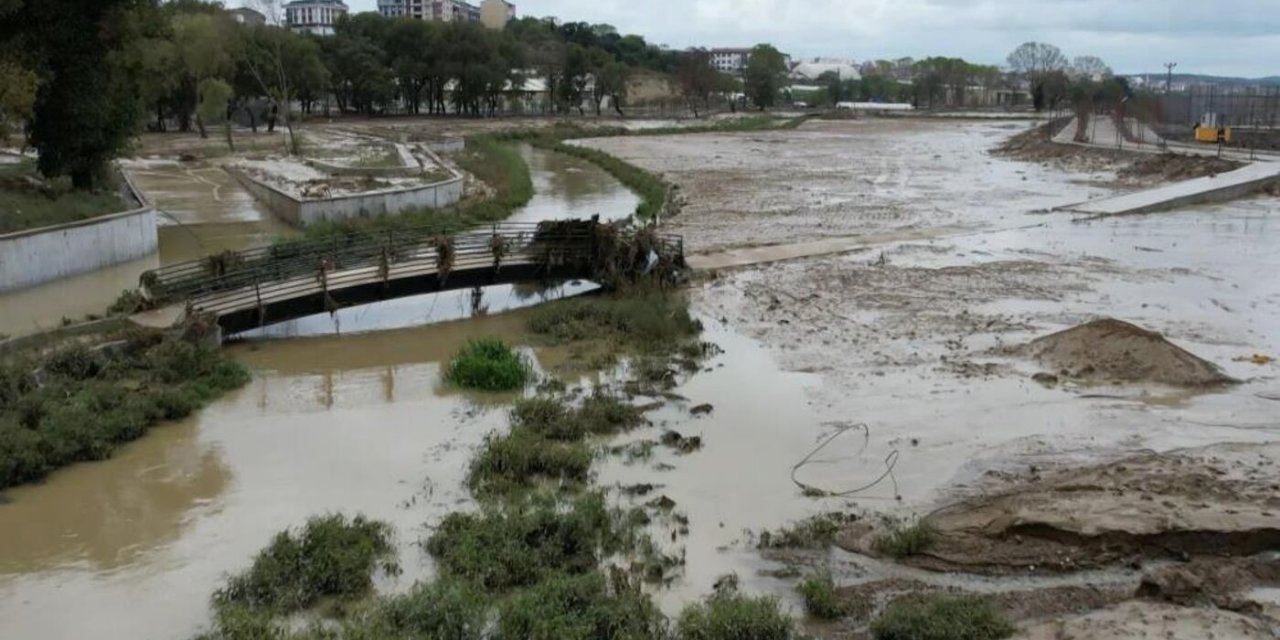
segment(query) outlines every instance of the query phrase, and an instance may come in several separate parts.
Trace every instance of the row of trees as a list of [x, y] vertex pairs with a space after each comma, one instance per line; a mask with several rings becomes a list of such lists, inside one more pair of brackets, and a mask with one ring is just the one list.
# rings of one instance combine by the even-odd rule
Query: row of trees
[[[513, 21], [504, 32], [487, 31], [478, 25], [385, 18], [375, 13], [358, 14], [339, 22], [334, 38], [303, 36], [274, 26], [251, 26], [234, 21], [220, 3], [203, 0], [0, 0], [0, 135], [6, 136], [23, 122], [28, 141], [40, 154], [40, 171], [48, 177], [70, 175], [75, 188], [92, 189], [111, 160], [145, 122], [162, 131], [170, 125], [207, 134], [207, 124], [223, 122], [229, 144], [234, 144], [226, 122], [240, 111], [255, 129], [261, 121], [272, 130], [279, 120], [293, 133], [287, 105], [300, 104], [305, 112], [332, 105], [340, 111], [370, 114], [391, 111], [471, 114], [494, 113], [503, 97], [524, 99], [527, 78], [534, 75], [545, 82], [543, 109], [562, 113], [592, 105], [598, 114], [607, 100], [621, 114], [627, 98], [629, 79], [637, 68], [669, 74], [679, 66], [683, 55], [648, 44], [641, 36], [620, 34], [611, 26], [528, 18]], [[261, 0], [255, 4], [278, 19], [282, 0]]]
[[1101, 58], [1089, 55], [1076, 57], [1072, 61], [1057, 47], [1048, 43], [1025, 42], [1008, 55], [1007, 60], [1009, 71], [1028, 82], [1035, 110], [1057, 109], [1062, 103], [1083, 91], [1087, 92], [1090, 85], [1104, 83], [1114, 75], [1111, 69]]

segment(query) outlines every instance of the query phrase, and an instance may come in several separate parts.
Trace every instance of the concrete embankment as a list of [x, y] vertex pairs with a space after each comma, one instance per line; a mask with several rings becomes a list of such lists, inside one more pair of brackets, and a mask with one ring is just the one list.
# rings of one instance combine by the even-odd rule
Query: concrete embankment
[[1280, 163], [1258, 162], [1230, 172], [1185, 181], [1127, 194], [1097, 199], [1056, 207], [1054, 210], [1102, 216], [1134, 214], [1165, 210], [1191, 205], [1233, 200], [1257, 191], [1280, 180]]
[[75, 222], [0, 235], [0, 292], [12, 291], [134, 260], [153, 254], [158, 250], [157, 215], [154, 206], [134, 188], [126, 175], [124, 180], [127, 199], [137, 203], [137, 207], [128, 211]]

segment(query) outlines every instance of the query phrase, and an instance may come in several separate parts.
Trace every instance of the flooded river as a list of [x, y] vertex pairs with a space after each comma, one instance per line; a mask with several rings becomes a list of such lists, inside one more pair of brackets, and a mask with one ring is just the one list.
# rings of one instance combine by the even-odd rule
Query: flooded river
[[[7, 491], [0, 506], [0, 638], [182, 638], [208, 623], [208, 597], [226, 573], [242, 569], [273, 533], [327, 511], [359, 512], [394, 523], [406, 573], [379, 586], [394, 590], [431, 575], [431, 564], [416, 544], [431, 523], [471, 501], [461, 482], [474, 449], [488, 432], [505, 426], [505, 399], [451, 392], [440, 381], [441, 363], [470, 337], [499, 336], [528, 350], [540, 367], [553, 366], [564, 353], [528, 347], [521, 312], [474, 317], [470, 291], [396, 300], [275, 326], [228, 349], [231, 355], [254, 370], [254, 382], [187, 420], [157, 428], [104, 462], [77, 465], [54, 474], [44, 483]], [[707, 552], [741, 537], [743, 527], [771, 524], [720, 498], [728, 481], [751, 490], [752, 500], [778, 505], [778, 522], [804, 514], [804, 504], [785, 507], [792, 492], [783, 458], [773, 461], [776, 473], [760, 474], [760, 459], [739, 456], [745, 431], [774, 431], [781, 441], [765, 451], [792, 450], [801, 455], [816, 435], [807, 429], [781, 429], [758, 418], [781, 406], [803, 413], [802, 376], [778, 374], [762, 350], [725, 329], [714, 328], [710, 337], [727, 348], [717, 367], [680, 390], [694, 400], [718, 402], [749, 388], [756, 404], [739, 403], [689, 425], [687, 432], [703, 434], [711, 446], [705, 459], [666, 460], [677, 467], [665, 475], [670, 497], [699, 511], [689, 543]], [[162, 261], [178, 260], [218, 247], [249, 246], [273, 231], [269, 218], [227, 193], [228, 184], [209, 179], [179, 180], [190, 170], [150, 166], [140, 178], [177, 222], [163, 229]], [[524, 147], [538, 195], [516, 218], [526, 220], [597, 214], [606, 220], [627, 217], [638, 199], [602, 170], [578, 160]], [[498, 286], [485, 291], [481, 306], [493, 313], [584, 290], [589, 285], [572, 283], [550, 290]], [[740, 560], [712, 553], [690, 553], [689, 579], [670, 593], [673, 601], [705, 591], [716, 577]], [[606, 463], [601, 482], [612, 483], [654, 470]], [[655, 413], [654, 420], [672, 426], [693, 420], [680, 404]], [[109, 287], [125, 288], [147, 264], [124, 267]], [[63, 281], [59, 298], [76, 298]]]

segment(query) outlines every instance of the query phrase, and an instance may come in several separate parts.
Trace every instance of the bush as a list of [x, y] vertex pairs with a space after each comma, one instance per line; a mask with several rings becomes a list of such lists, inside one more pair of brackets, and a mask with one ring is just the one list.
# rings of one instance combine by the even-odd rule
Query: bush
[[611, 341], [619, 346], [655, 353], [673, 353], [685, 342], [701, 333], [701, 326], [689, 313], [686, 303], [675, 294], [650, 293], [646, 295], [623, 297], [600, 296], [580, 297], [539, 306], [532, 311], [527, 325], [531, 332], [557, 344], [588, 340]]
[[554, 576], [512, 597], [502, 607], [494, 640], [639, 640], [663, 637], [664, 619], [649, 597], [638, 589], [625, 587], [615, 594], [608, 593], [605, 577], [598, 571], [578, 576]]
[[[142, 436], [149, 427], [162, 420], [183, 418], [207, 402], [249, 381], [248, 371], [215, 350], [155, 331], [136, 330], [129, 333], [122, 347], [98, 351], [81, 344], [60, 349], [38, 361], [10, 360], [0, 370], [0, 424], [24, 430], [10, 432], [12, 442], [0, 443], [0, 488], [41, 479], [53, 469], [80, 461], [105, 459], [121, 444]], [[42, 370], [42, 384], [37, 386], [32, 371]]]
[[446, 381], [460, 387], [489, 391], [511, 391], [523, 388], [532, 376], [532, 370], [526, 358], [498, 339], [476, 339], [468, 342], [448, 363], [444, 376]]
[[1015, 630], [990, 600], [982, 597], [934, 594], [925, 596], [908, 596], [894, 601], [887, 608], [870, 626], [875, 640], [997, 640], [1011, 636]]
[[339, 514], [310, 518], [298, 533], [287, 530], [277, 534], [268, 547], [259, 553], [248, 570], [227, 580], [227, 584], [213, 595], [215, 603], [221, 606], [234, 605], [292, 611], [308, 608], [324, 597], [351, 598], [367, 594], [372, 589], [372, 572], [381, 564], [384, 570], [395, 571], [392, 529], [389, 524], [357, 516], [351, 519]]
[[446, 576], [473, 581], [490, 592], [532, 585], [553, 574], [581, 574], [594, 570], [603, 554], [616, 550], [621, 542], [619, 526], [607, 508], [602, 493], [590, 493], [566, 504], [553, 496], [534, 496], [525, 503], [504, 508], [490, 507], [478, 514], [450, 513], [426, 542], [426, 547]]
[[839, 598], [835, 591], [834, 581], [829, 570], [823, 570], [806, 578], [797, 585], [797, 589], [803, 600], [807, 614], [816, 618], [828, 620], [838, 619], [848, 614], [849, 608]]
[[921, 553], [928, 547], [932, 540], [932, 532], [927, 523], [920, 521], [908, 525], [893, 524], [888, 532], [877, 536], [872, 542], [874, 549], [879, 553], [895, 558], [901, 558]]
[[770, 597], [751, 597], [740, 595], [716, 595], [705, 602], [686, 607], [679, 617], [678, 628], [680, 640], [790, 640], [794, 635], [793, 622], [781, 609], [777, 600]]
[[485, 596], [465, 583], [450, 581], [438, 581], [430, 584], [416, 585], [409, 593], [390, 598], [382, 605], [380, 613], [387, 631], [396, 636], [412, 638], [435, 638], [457, 640], [480, 640], [483, 636], [488, 605]]
[[590, 435], [611, 435], [637, 427], [644, 423], [643, 411], [613, 394], [598, 389], [583, 400], [579, 407], [572, 407], [566, 399], [542, 396], [517, 401], [511, 413], [512, 430], [526, 430], [548, 439], [566, 442], [580, 441]]
[[478, 494], [500, 494], [531, 487], [541, 479], [581, 484], [588, 480], [593, 458], [593, 452], [583, 443], [567, 443], [548, 440], [528, 430], [517, 429], [506, 435], [487, 437], [480, 452], [471, 463], [467, 485]]

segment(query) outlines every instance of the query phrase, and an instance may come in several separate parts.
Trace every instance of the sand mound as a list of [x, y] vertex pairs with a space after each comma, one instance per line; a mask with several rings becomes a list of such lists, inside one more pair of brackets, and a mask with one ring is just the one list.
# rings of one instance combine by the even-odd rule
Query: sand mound
[[1025, 352], [1041, 364], [1069, 377], [1107, 381], [1150, 382], [1179, 386], [1206, 386], [1235, 382], [1220, 371], [1217, 366], [1171, 343], [1160, 334], [1116, 319], [1101, 319], [1034, 340], [1025, 347]]
[[1211, 156], [1186, 155], [1170, 153], [1145, 156], [1127, 167], [1121, 169], [1116, 173], [1123, 178], [1136, 178], [1156, 176], [1168, 181], [1185, 180], [1215, 175], [1241, 168], [1244, 164]]
[[[1280, 493], [1275, 489], [1280, 443], [1262, 444], [1229, 444], [1162, 454], [1146, 453], [1104, 464], [1065, 470], [1015, 483], [995, 494], [971, 497], [933, 512], [923, 520], [932, 533], [930, 542], [921, 555], [909, 557], [906, 562], [925, 568], [999, 574], [1029, 571], [1066, 571], [1129, 563], [1138, 558], [1184, 558], [1198, 556], [1245, 557], [1278, 547], [1280, 538]], [[874, 552], [874, 532], [849, 528], [836, 539], [841, 547], [860, 552]]]

